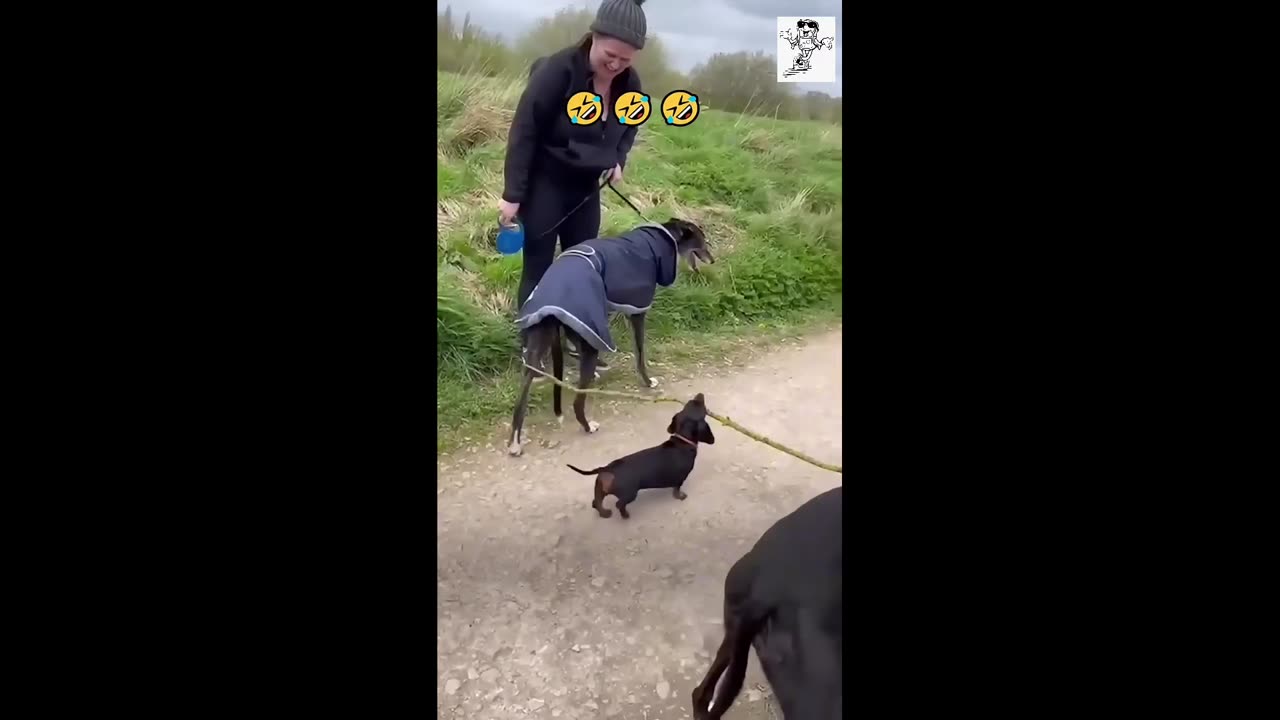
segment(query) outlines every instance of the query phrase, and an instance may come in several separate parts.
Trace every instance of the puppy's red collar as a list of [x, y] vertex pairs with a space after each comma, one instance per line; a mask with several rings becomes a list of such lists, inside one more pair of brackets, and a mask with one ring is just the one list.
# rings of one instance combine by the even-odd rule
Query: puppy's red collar
[[688, 439], [677, 433], [672, 433], [672, 437], [677, 438], [687, 443], [692, 446], [696, 447], [697, 443]]

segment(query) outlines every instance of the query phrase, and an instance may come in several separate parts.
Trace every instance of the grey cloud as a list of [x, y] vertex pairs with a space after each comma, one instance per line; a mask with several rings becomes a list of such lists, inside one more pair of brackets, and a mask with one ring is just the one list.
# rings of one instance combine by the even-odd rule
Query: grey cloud
[[778, 0], [721, 0], [726, 4], [731, 6], [743, 13], [763, 18], [773, 19], [783, 15], [828, 16], [837, 17], [841, 15], [841, 3], [837, 0], [805, 0], [801, 2], [789, 2]]
[[[805, 0], [799, 3], [782, 0], [648, 0], [644, 5], [650, 33], [661, 37], [671, 56], [671, 61], [680, 71], [687, 72], [716, 53], [751, 52], [760, 51], [773, 55], [776, 45], [776, 17], [801, 12], [811, 15], [840, 17], [840, 4], [832, 0]], [[599, 0], [437, 0], [438, 11], [442, 11], [448, 5], [457, 19], [470, 12], [472, 21], [487, 31], [497, 33], [509, 40], [516, 38], [536, 23], [538, 19], [551, 16], [559, 9], [567, 7], [596, 8]], [[816, 90], [837, 96], [842, 95], [843, 41], [837, 47], [836, 83], [832, 84], [795, 84], [798, 90]], [[842, 41], [844, 36], [842, 24], [838, 22], [837, 31]]]

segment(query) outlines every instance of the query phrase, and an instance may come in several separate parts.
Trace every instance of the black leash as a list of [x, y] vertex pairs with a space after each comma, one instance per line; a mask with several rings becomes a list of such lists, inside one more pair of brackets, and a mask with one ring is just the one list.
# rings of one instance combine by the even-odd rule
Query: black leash
[[611, 184], [607, 178], [605, 182], [611, 190], [638, 214], [641, 218], [647, 222], [651, 222], [635, 205]]
[[607, 170], [604, 175], [601, 183], [598, 189], [591, 192], [576, 205], [569, 212], [550, 228], [536, 237], [541, 238], [555, 230], [601, 190], [607, 186], [642, 218], [647, 222], [650, 222], [638, 208], [615, 187], [610, 183], [610, 176], [613, 170]]

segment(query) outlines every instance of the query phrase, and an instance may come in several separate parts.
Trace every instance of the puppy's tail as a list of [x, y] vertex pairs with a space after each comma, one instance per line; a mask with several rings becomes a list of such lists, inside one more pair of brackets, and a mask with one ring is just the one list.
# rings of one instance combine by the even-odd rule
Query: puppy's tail
[[578, 473], [584, 475], [593, 475], [605, 470], [607, 466], [603, 466], [589, 471], [582, 470], [570, 464], [567, 464], [567, 468], [568, 467]]

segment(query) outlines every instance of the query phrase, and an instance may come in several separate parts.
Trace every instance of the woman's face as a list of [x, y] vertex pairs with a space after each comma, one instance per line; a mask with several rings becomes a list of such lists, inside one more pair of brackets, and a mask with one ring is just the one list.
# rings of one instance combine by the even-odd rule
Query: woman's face
[[638, 50], [630, 45], [618, 39], [603, 35], [595, 34], [593, 36], [589, 58], [592, 69], [596, 74], [611, 79], [626, 69], [630, 67]]

